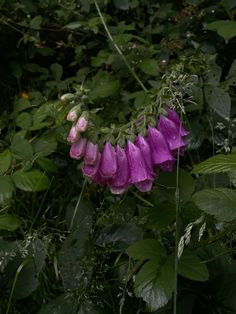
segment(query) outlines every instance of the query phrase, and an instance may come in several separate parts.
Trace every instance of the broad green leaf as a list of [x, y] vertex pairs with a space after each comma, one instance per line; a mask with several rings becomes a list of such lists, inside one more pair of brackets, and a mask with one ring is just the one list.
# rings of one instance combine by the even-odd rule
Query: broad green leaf
[[11, 199], [13, 191], [14, 191], [14, 186], [13, 184], [10, 176], [0, 176], [0, 204], [5, 202], [10, 199]]
[[63, 73], [63, 68], [60, 64], [56, 63], [53, 63], [50, 67], [50, 69], [52, 73], [53, 78], [57, 81], [60, 81], [62, 77]]
[[197, 281], [207, 281], [209, 278], [209, 273], [206, 264], [202, 263], [201, 259], [195, 254], [190, 252], [184, 252], [181, 257], [178, 264], [178, 273], [182, 276], [189, 279]]
[[19, 114], [16, 119], [16, 125], [22, 129], [29, 129], [32, 123], [32, 118], [30, 114], [26, 112], [23, 112]]
[[46, 157], [40, 157], [39, 159], [38, 157], [36, 161], [37, 163], [45, 172], [56, 173], [58, 172], [58, 168], [54, 161]]
[[140, 66], [140, 69], [145, 73], [150, 75], [154, 75], [154, 76], [158, 75], [159, 71], [159, 67], [157, 61], [154, 59], [146, 59], [142, 61], [139, 66]]
[[136, 297], [142, 298], [147, 304], [149, 311], [155, 311], [167, 304], [171, 297], [172, 296], [174, 280], [174, 261], [171, 255], [160, 262], [153, 259], [147, 262], [143, 266], [136, 276], [134, 285]]
[[27, 140], [22, 137], [18, 136], [15, 136], [11, 144], [11, 150], [14, 158], [15, 157], [17, 159], [29, 160], [30, 159], [33, 157], [33, 150], [32, 146]]
[[42, 22], [42, 16], [38, 15], [36, 16], [31, 20], [29, 25], [30, 27], [31, 28], [37, 30], [41, 29], [40, 28], [40, 26]]
[[222, 72], [222, 70], [220, 66], [214, 65], [210, 67], [210, 68], [206, 73], [205, 77], [204, 78], [207, 83], [211, 85], [217, 86], [219, 84]]
[[128, 10], [130, 5], [130, 0], [113, 0], [113, 2], [116, 8], [123, 10]]
[[230, 153], [232, 154], [224, 155], [220, 154], [212, 157], [208, 159], [194, 167], [193, 172], [192, 170], [193, 173], [206, 174], [228, 172], [235, 171], [236, 169], [236, 153]]
[[11, 164], [12, 156], [12, 155], [9, 149], [6, 149], [6, 150], [0, 153], [0, 175], [6, 172], [9, 168]]
[[64, 28], [73, 29], [71, 30], [77, 29], [81, 27], [81, 23], [78, 21], [74, 22], [70, 22], [70, 23], [65, 25]]
[[34, 152], [40, 156], [47, 156], [53, 153], [57, 148], [57, 142], [55, 138], [55, 136], [53, 133], [52, 135], [48, 134], [49, 135], [44, 135], [36, 140], [34, 144]]
[[222, 221], [228, 222], [236, 219], [236, 190], [232, 190], [227, 188], [217, 188], [215, 189], [205, 189], [195, 193], [192, 198], [193, 201], [201, 210], [210, 215], [213, 215], [217, 220]]
[[205, 28], [205, 29], [215, 31], [219, 34], [218, 35], [224, 38], [227, 43], [231, 38], [232, 38], [236, 36], [236, 21], [230, 20], [219, 20], [208, 24]]
[[221, 88], [216, 86], [205, 86], [204, 91], [205, 94], [205, 98], [210, 107], [220, 116], [226, 120], [229, 120], [230, 116], [231, 106], [231, 100], [229, 94]]
[[90, 91], [89, 96], [91, 100], [94, 100], [98, 98], [105, 98], [113, 95], [117, 93], [119, 89], [119, 80], [117, 80], [110, 74], [104, 71], [99, 71], [93, 78], [91, 82], [88, 87], [89, 87]]
[[108, 225], [102, 229], [97, 239], [96, 240], [96, 244], [102, 246], [110, 244], [117, 245], [113, 248], [119, 249], [125, 247], [135, 241], [139, 240], [143, 238], [143, 233], [142, 229], [131, 223], [126, 223], [128, 224], [114, 224]]
[[165, 254], [165, 250], [158, 240], [152, 239], [143, 239], [145, 240], [138, 241], [133, 243], [126, 251], [126, 253], [130, 256], [135, 259], [154, 259], [157, 261], [161, 261], [161, 260]]
[[9, 214], [3, 214], [1, 215], [0, 216], [0, 230], [14, 231], [15, 230], [20, 226], [21, 222], [17, 217]]
[[175, 219], [175, 215], [176, 215], [175, 211], [175, 207], [173, 204], [169, 203], [162, 203], [160, 204], [154, 205], [154, 207], [148, 209], [147, 216], [147, 221], [145, 225], [150, 228], [153, 228], [159, 230], [164, 228], [171, 224]]
[[33, 192], [39, 191], [47, 189], [49, 185], [49, 181], [48, 177], [39, 170], [35, 169], [34, 169], [27, 172], [25, 172], [21, 170], [16, 171], [12, 176], [14, 182], [17, 188], [21, 189], [21, 190]]

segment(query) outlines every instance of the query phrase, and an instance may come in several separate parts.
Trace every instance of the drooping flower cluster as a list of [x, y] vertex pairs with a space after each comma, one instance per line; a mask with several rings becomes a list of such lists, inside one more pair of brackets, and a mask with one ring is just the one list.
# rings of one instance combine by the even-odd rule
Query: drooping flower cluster
[[145, 192], [150, 191], [156, 175], [155, 171], [158, 167], [161, 171], [172, 172], [178, 153], [183, 156], [186, 145], [183, 138], [189, 133], [184, 128], [178, 114], [173, 110], [167, 108], [167, 116], [161, 115], [158, 120], [156, 127], [148, 126], [146, 138], [138, 134], [133, 144], [129, 139], [123, 149], [117, 144], [114, 148], [110, 142], [106, 142], [101, 152], [99, 150], [98, 145], [88, 141], [85, 137], [81, 137], [81, 132], [84, 132], [88, 126], [88, 120], [83, 116], [74, 118], [73, 113], [69, 113], [67, 119], [76, 123], [72, 127], [67, 138], [69, 143], [71, 143], [70, 156], [75, 159], [79, 159], [84, 158], [84, 162], [82, 168], [83, 175], [90, 178], [91, 180], [100, 185], [108, 185], [112, 193], [117, 194], [121, 194], [126, 191], [129, 185], [135, 185], [140, 191]]

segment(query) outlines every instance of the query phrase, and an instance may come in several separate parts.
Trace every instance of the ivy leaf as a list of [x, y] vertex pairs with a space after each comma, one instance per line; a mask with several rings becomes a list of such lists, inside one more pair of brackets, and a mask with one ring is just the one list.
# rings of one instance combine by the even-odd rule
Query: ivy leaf
[[0, 230], [14, 231], [15, 230], [20, 226], [21, 222], [17, 217], [9, 214], [2, 214], [4, 215], [0, 215]]
[[35, 169], [32, 170], [27, 172], [25, 172], [21, 170], [16, 171], [12, 176], [14, 182], [17, 188], [18, 188], [24, 191], [28, 191], [32, 192], [41, 191], [47, 189], [49, 185], [49, 181], [48, 177], [39, 170]]
[[0, 175], [6, 172], [9, 168], [11, 164], [12, 156], [12, 155], [9, 149], [6, 150], [0, 153]]
[[229, 222], [236, 219], [236, 191], [226, 188], [218, 188], [214, 189], [205, 189], [195, 193], [192, 198], [193, 201], [201, 210], [210, 215], [213, 215], [217, 220], [222, 221]]
[[205, 29], [215, 31], [217, 32], [219, 36], [223, 37], [226, 42], [227, 42], [232, 38], [236, 36], [236, 21], [230, 20], [219, 20], [208, 24], [205, 28]]
[[167, 304], [172, 295], [173, 290], [174, 276], [174, 265], [172, 255], [163, 260], [161, 264], [158, 264], [159, 260], [153, 259], [144, 264], [144, 265], [141, 269], [136, 276], [134, 287], [136, 297], [142, 298], [147, 304], [149, 311], [155, 311]]
[[185, 251], [181, 257], [178, 264], [178, 273], [182, 276], [189, 279], [197, 281], [207, 281], [209, 278], [209, 273], [206, 264], [202, 263], [201, 259], [193, 252], [189, 252]]
[[228, 155], [219, 154], [208, 159], [194, 167], [195, 168], [191, 171], [194, 173], [205, 174], [219, 173], [226, 172], [231, 172], [236, 170], [236, 152], [235, 152]]

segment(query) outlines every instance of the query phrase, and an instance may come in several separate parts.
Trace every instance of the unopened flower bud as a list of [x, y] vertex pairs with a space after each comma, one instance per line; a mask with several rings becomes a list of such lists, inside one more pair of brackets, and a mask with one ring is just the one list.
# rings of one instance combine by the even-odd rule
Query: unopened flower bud
[[70, 154], [71, 158], [79, 160], [77, 159], [79, 159], [83, 157], [85, 153], [87, 140], [85, 139], [87, 138], [79, 138], [78, 141], [73, 144], [72, 145], [70, 149]]
[[82, 132], [86, 131], [88, 124], [88, 116], [87, 112], [86, 112], [82, 114], [79, 118], [76, 124], [76, 128], [78, 132]]
[[76, 105], [78, 106], [74, 106], [69, 112], [67, 116], [67, 120], [71, 122], [75, 122], [78, 118], [78, 115], [80, 111], [81, 107], [80, 105]]
[[65, 93], [67, 94], [62, 95], [60, 98], [62, 102], [67, 102], [67, 103], [75, 99], [75, 95], [70, 93]]
[[68, 142], [72, 144], [76, 142], [78, 140], [79, 136], [79, 134], [76, 128], [74, 127], [76, 126], [72, 126], [68, 135], [67, 140]]
[[88, 142], [86, 147], [85, 156], [85, 163], [88, 165], [95, 165], [97, 160], [98, 154], [98, 144], [93, 144], [92, 142]]

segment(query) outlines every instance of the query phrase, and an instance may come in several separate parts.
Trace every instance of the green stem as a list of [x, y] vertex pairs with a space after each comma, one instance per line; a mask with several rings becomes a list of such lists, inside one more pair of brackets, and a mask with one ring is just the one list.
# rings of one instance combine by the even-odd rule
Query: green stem
[[71, 230], [73, 226], [74, 220], [78, 210], [83, 194], [87, 181], [86, 177], [84, 180], [84, 181], [80, 194], [78, 198], [78, 200], [75, 207], [72, 218], [70, 223], [69, 230]]
[[136, 80], [141, 87], [145, 92], [149, 92], [148, 91], [137, 75], [132, 68], [126, 58], [117, 44], [115, 43], [113, 38], [107, 26], [103, 16], [96, 0], [94, 0], [94, 3], [98, 12], [100, 18], [106, 32], [110, 40], [114, 46], [118, 53], [121, 57], [126, 65], [130, 72]]
[[133, 191], [132, 190], [132, 194], [136, 196], [134, 197], [136, 197], [148, 206], [151, 207], [153, 207], [153, 204], [146, 200], [141, 196], [137, 193]]

